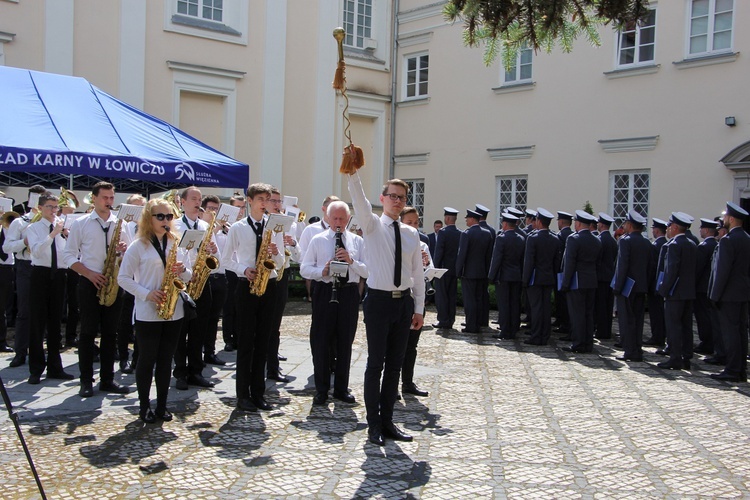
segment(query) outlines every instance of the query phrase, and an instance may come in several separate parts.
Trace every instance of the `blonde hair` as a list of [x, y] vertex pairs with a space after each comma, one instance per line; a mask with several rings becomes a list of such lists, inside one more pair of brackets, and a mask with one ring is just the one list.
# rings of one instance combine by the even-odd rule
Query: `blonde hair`
[[[137, 237], [148, 244], [155, 235], [152, 224], [152, 219], [153, 209], [157, 206], [163, 206], [168, 208], [168, 213], [173, 213], [172, 203], [162, 198], [156, 198], [148, 201], [142, 210], [141, 217], [138, 223]], [[177, 236], [172, 230], [168, 231], [169, 238], [176, 240]]]

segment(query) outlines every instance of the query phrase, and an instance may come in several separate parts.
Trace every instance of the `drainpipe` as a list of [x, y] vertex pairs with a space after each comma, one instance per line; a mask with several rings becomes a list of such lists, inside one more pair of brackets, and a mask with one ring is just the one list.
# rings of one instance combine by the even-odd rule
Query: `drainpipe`
[[399, 31], [398, 16], [400, 0], [394, 0], [392, 17], [393, 37], [392, 41], [391, 70], [392, 77], [391, 84], [391, 92], [390, 129], [389, 156], [389, 179], [395, 178], [395, 128], [397, 89], [397, 77], [399, 64], [397, 60], [398, 46], [397, 40]]

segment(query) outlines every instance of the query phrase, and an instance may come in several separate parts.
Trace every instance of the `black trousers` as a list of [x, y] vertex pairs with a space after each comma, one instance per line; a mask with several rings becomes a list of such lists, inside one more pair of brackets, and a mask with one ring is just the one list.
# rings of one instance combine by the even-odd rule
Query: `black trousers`
[[667, 332], [667, 341], [669, 346], [670, 360], [677, 362], [683, 360], [690, 360], [693, 356], [693, 340], [692, 317], [692, 300], [665, 300], [664, 305], [665, 317]]
[[482, 292], [481, 296], [482, 298], [482, 302], [480, 312], [480, 316], [479, 327], [489, 327], [489, 311], [490, 307], [489, 292], [489, 280], [486, 278], [483, 279]]
[[150, 390], [153, 378], [156, 378], [157, 411], [165, 410], [171, 375], [171, 366], [172, 360], [182, 328], [183, 319], [171, 321], [135, 321], [136, 340], [142, 351], [137, 362], [135, 373], [137, 390], [141, 409], [150, 408]]
[[81, 278], [79, 282], [78, 291], [79, 304], [81, 315], [81, 327], [79, 343], [79, 365], [81, 373], [80, 378], [81, 382], [94, 382], [94, 376], [93, 362], [95, 355], [95, 338], [97, 333], [101, 333], [100, 356], [100, 380], [105, 383], [114, 380], [114, 358], [116, 343], [116, 331], [120, 316], [122, 301], [121, 295], [117, 298], [112, 306], [106, 307], [99, 304], [96, 287], [86, 278]]
[[195, 300], [197, 317], [189, 321], [183, 321], [182, 329], [175, 353], [174, 358], [175, 365], [173, 373], [175, 378], [185, 378], [190, 375], [195, 376], [202, 375], [203, 365], [203, 339], [209, 323], [209, 314], [211, 303], [211, 289], [207, 282], [199, 298]]
[[212, 300], [209, 308], [207, 329], [205, 332], [203, 344], [203, 354], [215, 354], [216, 350], [216, 341], [218, 333], [218, 325], [227, 297], [227, 280], [225, 274], [211, 274], [206, 287], [210, 287]]
[[461, 278], [462, 290], [467, 332], [479, 333], [480, 329], [482, 312], [482, 291], [485, 286], [485, 279], [477, 279]]
[[594, 330], [594, 308], [596, 289], [580, 289], [567, 291], [563, 294], [567, 300], [569, 319], [571, 326], [572, 348], [577, 350], [590, 351], [593, 349]]
[[557, 290], [554, 290], [555, 298], [555, 316], [559, 323], [559, 328], [568, 331], [572, 328], [570, 316], [568, 308], [568, 302], [566, 296], [567, 292], [561, 292]]
[[279, 359], [278, 359], [280, 340], [280, 328], [284, 312], [288, 298], [289, 269], [286, 269], [281, 279], [277, 281], [275, 301], [273, 308], [273, 320], [268, 344], [267, 361], [267, 365], [266, 369], [268, 376], [274, 376], [279, 374]]
[[238, 281], [235, 294], [236, 302], [237, 340], [236, 384], [236, 395], [238, 399], [252, 397], [256, 398], [263, 397], [265, 390], [265, 370], [269, 337], [272, 325], [272, 309], [275, 302], [276, 286], [276, 279], [269, 279], [265, 293], [260, 297], [250, 294], [248, 280], [243, 278]]
[[527, 298], [530, 304], [531, 326], [531, 336], [529, 341], [536, 344], [546, 345], [549, 340], [551, 333], [551, 295], [553, 290], [553, 286], [546, 286], [534, 285], [526, 288]]
[[693, 311], [696, 321], [699, 339], [703, 347], [713, 352], [714, 346], [711, 319], [711, 302], [706, 293], [697, 293], [696, 298], [693, 303]]
[[386, 292], [369, 289], [363, 306], [368, 348], [368, 357], [364, 380], [364, 396], [368, 426], [372, 429], [380, 429], [383, 423], [392, 423], [393, 409], [398, 393], [398, 383], [408, 341], [411, 321], [414, 313], [414, 302], [411, 296], [404, 296], [400, 298], [393, 298]]
[[621, 343], [626, 357], [642, 357], [643, 330], [645, 307], [645, 293], [637, 293], [633, 292], [628, 298], [623, 295], [616, 295], [618, 314], [618, 321]]
[[446, 327], [451, 328], [455, 321], [457, 293], [457, 277], [444, 275], [443, 277], [435, 282], [435, 301], [437, 309], [437, 315], [438, 323]]
[[78, 285], [80, 277], [75, 271], [67, 268], [65, 275], [66, 284], [65, 291], [67, 306], [67, 310], [66, 329], [65, 334], [66, 344], [70, 344], [76, 340], [78, 327], [80, 318], [78, 296]]
[[7, 337], [6, 304], [10, 295], [12, 294], [13, 278], [14, 271], [12, 265], [0, 265], [0, 347], [7, 346]]
[[666, 341], [666, 328], [664, 306], [664, 301], [663, 297], [654, 292], [648, 295], [648, 304], [651, 332], [651, 340], [660, 345], [664, 345]]
[[726, 359], [726, 352], [724, 345], [723, 335], [721, 332], [721, 327], [719, 311], [716, 303], [711, 300], [710, 317], [711, 323], [713, 335], [714, 354], [716, 358], [722, 359]]
[[312, 290], [313, 295], [312, 308], [311, 342], [316, 392], [326, 393], [330, 390], [331, 370], [331, 354], [330, 345], [334, 342], [336, 347], [334, 389], [334, 393], [345, 394], [348, 392], [352, 347], [355, 336], [358, 319], [360, 297], [357, 284], [349, 284], [338, 289], [337, 293], [338, 303], [331, 303], [332, 285], [328, 283], [316, 282]]
[[[422, 330], [422, 327], [418, 330], [410, 330], [401, 373], [402, 384], [404, 385], [413, 383], [413, 378], [417, 355], [417, 349]], [[425, 312], [423, 309], [422, 314], [424, 318]]]
[[224, 305], [222, 319], [223, 317], [222, 328], [223, 339], [225, 343], [232, 343], [236, 345], [235, 311], [236, 303], [235, 291], [238, 283], [238, 276], [234, 272], [227, 270], [226, 272], [227, 286], [227, 293]]
[[718, 302], [717, 307], [720, 324], [720, 328], [723, 339], [723, 346], [727, 363], [723, 372], [736, 376], [747, 376], [748, 334], [748, 302]]
[[595, 304], [595, 320], [596, 338], [601, 339], [610, 339], [612, 336], [612, 318], [614, 303], [614, 294], [609, 282], [599, 282], [596, 293]]
[[[135, 299], [133, 295], [123, 290], [122, 295], [122, 304], [120, 317], [117, 330], [117, 349], [119, 357], [120, 363], [127, 361], [129, 356], [129, 349], [130, 337], [133, 332], [133, 312]], [[135, 343], [134, 344], [134, 362], [135, 360]]]
[[[33, 266], [31, 274], [31, 290], [30, 299], [34, 306], [34, 313], [31, 317], [29, 352], [29, 371], [31, 376], [41, 376], [46, 367], [48, 375], [62, 372], [63, 368], [60, 353], [62, 304], [65, 285], [65, 270], [59, 269], [53, 272], [50, 268]], [[45, 361], [44, 344], [45, 327], [47, 332], [47, 358]]]
[[30, 298], [32, 265], [30, 261], [17, 259], [15, 264], [16, 269], [17, 313], [15, 327], [15, 331], [14, 348], [16, 355], [25, 357], [29, 348], [30, 332], [30, 309], [31, 305]]
[[520, 317], [521, 283], [501, 281], [496, 283], [495, 287], [498, 310], [498, 318], [499, 326], [503, 336], [507, 338], [514, 338], [520, 329]]

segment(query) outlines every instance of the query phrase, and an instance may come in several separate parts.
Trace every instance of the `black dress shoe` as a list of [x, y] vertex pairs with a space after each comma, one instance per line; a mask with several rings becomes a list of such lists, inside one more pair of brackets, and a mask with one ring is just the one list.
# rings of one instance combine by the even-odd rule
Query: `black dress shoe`
[[711, 365], [726, 365], [726, 359], [718, 357], [708, 357], [703, 359], [703, 363], [704, 362]]
[[713, 354], [714, 350], [713, 347], [709, 347], [701, 343], [693, 349], [693, 352], [696, 353], [700, 354], [709, 355]]
[[217, 357], [215, 354], [207, 354], [205, 355], [204, 356], [204, 362], [208, 364], [219, 365], [217, 366], [222, 366], [226, 365], [226, 362]]
[[64, 371], [50, 372], [48, 371], [46, 378], [48, 379], [67, 380], [72, 380], [75, 378], [74, 375], [68, 373]]
[[642, 362], [644, 357], [640, 356], [628, 356], [622, 355], [624, 356], [618, 356], [614, 359], [621, 361]]
[[655, 354], [663, 356], [669, 356], [669, 350], [666, 348], [660, 348], [655, 351]]
[[426, 397], [430, 394], [426, 391], [421, 390], [416, 384], [412, 383], [402, 384], [402, 393], [416, 395], [414, 396]]
[[154, 414], [150, 408], [146, 408], [139, 411], [139, 417], [143, 422], [148, 424], [152, 424], [156, 422], [156, 419]]
[[691, 370], [691, 364], [690, 360], [686, 359], [683, 359], [682, 362], [682, 369], [685, 370]]
[[8, 353], [13, 352], [13, 349], [7, 346], [8, 345], [3, 345], [1, 346], [0, 347], [0, 352], [4, 353]]
[[342, 393], [334, 391], [333, 393], [333, 397], [338, 400], [347, 403], [352, 404], [356, 403], [356, 399], [355, 398], [352, 394], [348, 393]]
[[676, 363], [670, 360], [666, 360], [668, 361], [664, 361], [657, 364], [657, 367], [664, 369], [680, 370], [683, 369], [683, 365], [681, 361], [680, 361]]
[[159, 419], [165, 422], [172, 421], [173, 419], [173, 415], [166, 408], [162, 410], [158, 409], [155, 412], [155, 416]]
[[94, 393], [93, 391], [93, 387], [91, 382], [82, 382], [81, 387], [79, 391], [79, 396], [85, 398], [92, 397]]
[[323, 405], [327, 403], [328, 395], [327, 393], [321, 392], [317, 392], [313, 399], [313, 404], [318, 405]]
[[412, 436], [405, 433], [394, 424], [392, 423], [382, 424], [382, 434], [383, 436], [397, 441], [410, 442], [413, 440]]
[[68, 348], [75, 348], [79, 346], [77, 339], [73, 339], [67, 340], [66, 338], [65, 345]]
[[38, 375], [30, 375], [28, 379], [28, 383], [32, 385], [36, 385], [40, 384], [41, 380], [41, 377]]
[[378, 431], [373, 431], [375, 432], [368, 432], [368, 436], [369, 442], [377, 446], [381, 446], [381, 447], [385, 445], [385, 441], [382, 432]]
[[287, 383], [291, 381], [289, 379], [280, 373], [275, 373], [277, 374], [268, 374], [267, 377], [268, 380], [272, 380], [283, 383]]
[[571, 330], [569, 328], [565, 328], [561, 327], [559, 328], [555, 328], [553, 331], [556, 333], [560, 333], [567, 334], [571, 333]]
[[215, 383], [205, 378], [201, 375], [191, 375], [187, 377], [187, 381], [188, 385], [192, 385], [201, 387], [205, 388], [209, 388], [214, 387]]
[[121, 361], [120, 364], [120, 369], [121, 373], [128, 374], [132, 374], [134, 371], [134, 369], [131, 362], [129, 361]]
[[432, 328], [439, 329], [449, 329], [449, 327], [445, 325], [443, 325], [439, 323], [435, 323], [431, 325], [434, 327]]
[[25, 364], [26, 360], [26, 356], [22, 355], [16, 354], [13, 358], [9, 364], [9, 367], [14, 368], [12, 367], [17, 367], [22, 365]]
[[708, 375], [713, 379], [722, 381], [733, 382], [747, 382], [747, 377], [739, 376], [726, 373], [722, 371], [722, 372]]
[[253, 403], [257, 408], [262, 410], [269, 411], [273, 409], [273, 407], [266, 401], [264, 397], [253, 397], [251, 399]]
[[663, 347], [664, 343], [665, 342], [660, 342], [653, 339], [654, 338], [650, 338], [647, 340], [643, 341], [642, 345], [644, 346]]
[[589, 353], [592, 351], [583, 349], [575, 348], [571, 346], [565, 346], [561, 348], [561, 349], [566, 352], [579, 353]]
[[228, 342], [225, 344], [224, 351], [228, 352], [232, 352], [236, 350], [236, 346], [235, 344], [231, 342]]
[[278, 354], [277, 357], [278, 360], [281, 361], [287, 361], [287, 357], [280, 354]]
[[565, 335], [561, 337], [559, 337], [560, 342], [561, 341], [572, 341], [572, 336], [570, 335]]
[[613, 347], [620, 349], [623, 347], [621, 342], [617, 342], [613, 344]]
[[99, 391], [106, 392], [120, 394], [128, 394], [131, 390], [126, 386], [121, 385], [114, 380], [113, 381], [103, 382], [105, 381], [100, 382], [99, 387]]
[[478, 330], [471, 330], [467, 328], [462, 328], [461, 331], [463, 333], [469, 333], [478, 334], [481, 332]]
[[239, 410], [251, 412], [257, 412], [257, 408], [249, 398], [240, 398], [237, 403], [237, 407]]
[[185, 377], [178, 377], [177, 379], [176, 377], [176, 382], [175, 386], [177, 390], [186, 390], [190, 387], [189, 386]]
[[542, 343], [541, 342], [530, 339], [528, 339], [523, 341], [523, 343], [527, 345], [535, 345], [537, 346], [546, 345]]

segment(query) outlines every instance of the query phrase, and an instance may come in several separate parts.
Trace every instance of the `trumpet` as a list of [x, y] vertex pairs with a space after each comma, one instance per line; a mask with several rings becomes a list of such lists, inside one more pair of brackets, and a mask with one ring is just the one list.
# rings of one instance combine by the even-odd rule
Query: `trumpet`
[[304, 222], [306, 218], [306, 214], [304, 211], [300, 211], [297, 222]]

